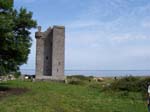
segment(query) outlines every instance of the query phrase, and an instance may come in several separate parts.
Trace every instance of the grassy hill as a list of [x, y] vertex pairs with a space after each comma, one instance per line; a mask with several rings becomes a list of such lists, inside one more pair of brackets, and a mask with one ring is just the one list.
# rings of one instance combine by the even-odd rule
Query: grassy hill
[[0, 112], [147, 112], [147, 107], [145, 102], [142, 98], [142, 97], [141, 93], [135, 92], [129, 92], [127, 96], [125, 92], [122, 92], [103, 91], [100, 89], [94, 89], [94, 87], [87, 85], [89, 84], [81, 85], [74, 85], [61, 83], [51, 82], [39, 82], [19, 81], [9, 81], [8, 83], [4, 83], [3, 87], [24, 88], [28, 90], [21, 94], [8, 95], [10, 94], [0, 97]]

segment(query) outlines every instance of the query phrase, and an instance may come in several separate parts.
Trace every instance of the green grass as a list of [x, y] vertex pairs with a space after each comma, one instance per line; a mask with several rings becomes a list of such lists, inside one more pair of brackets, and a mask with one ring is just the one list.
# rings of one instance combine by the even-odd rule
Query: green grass
[[145, 105], [145, 101], [142, 100], [142, 97], [140, 93], [130, 93], [126, 96], [123, 96], [123, 93], [119, 92], [114, 92], [97, 90], [97, 89], [90, 88], [86, 85], [73, 85], [60, 83], [50, 82], [37, 82], [17, 81], [12, 81], [8, 82], [8, 87], [12, 87], [27, 88], [31, 91], [17, 96], [13, 95], [7, 97], [0, 100], [0, 112], [147, 112], [147, 106]]

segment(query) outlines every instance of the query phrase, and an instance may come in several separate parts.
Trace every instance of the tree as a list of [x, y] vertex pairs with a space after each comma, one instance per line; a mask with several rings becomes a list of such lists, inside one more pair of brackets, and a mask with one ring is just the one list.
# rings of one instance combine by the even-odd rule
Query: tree
[[28, 12], [25, 8], [20, 8], [20, 10], [19, 11], [13, 8], [13, 0], [0, 0], [0, 75], [8, 74], [9, 73], [16, 72], [20, 70], [19, 68], [22, 64], [26, 63], [28, 58], [28, 54], [30, 53], [30, 49], [32, 40], [30, 36], [30, 29], [35, 28], [36, 26], [36, 21], [32, 19], [32, 12]]

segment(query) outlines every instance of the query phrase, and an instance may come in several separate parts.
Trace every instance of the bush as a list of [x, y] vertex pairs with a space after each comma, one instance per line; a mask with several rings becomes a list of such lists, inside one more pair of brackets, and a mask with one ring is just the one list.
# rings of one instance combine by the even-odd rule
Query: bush
[[15, 78], [19, 78], [20, 75], [21, 77], [21, 72], [15, 72], [14, 75]]
[[149, 84], [150, 84], [150, 77], [145, 77], [147, 78], [142, 79], [138, 86], [139, 86], [140, 90], [141, 91], [145, 93], [147, 93], [147, 89]]
[[129, 77], [125, 77], [118, 80], [116, 80], [111, 84], [111, 88], [114, 90], [127, 91], [135, 91], [133, 92], [141, 91], [141, 88], [138, 86], [142, 83], [141, 82], [140, 78], [131, 76], [127, 76]]
[[123, 97], [127, 97], [129, 94], [129, 92], [127, 91], [120, 91], [119, 93], [118, 91], [118, 96]]
[[114, 81], [111, 85], [111, 89], [114, 90], [125, 91], [138, 92], [147, 93], [147, 90], [148, 84], [150, 81], [150, 77], [141, 78], [137, 77], [129, 76], [130, 77], [125, 77]]
[[81, 80], [90, 81], [93, 79], [93, 76], [88, 76], [78, 75], [74, 75], [72, 76], [67, 76], [67, 79], [73, 79], [73, 78]]
[[85, 83], [81, 80], [76, 78], [71, 78], [73, 79], [68, 79], [68, 84], [77, 85], [83, 85]]

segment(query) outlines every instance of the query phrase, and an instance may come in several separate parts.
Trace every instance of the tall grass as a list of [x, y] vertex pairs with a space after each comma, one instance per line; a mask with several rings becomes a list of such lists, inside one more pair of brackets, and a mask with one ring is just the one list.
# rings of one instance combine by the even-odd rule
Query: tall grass
[[67, 84], [52, 82], [40, 82], [18, 81], [9, 81], [7, 86], [10, 87], [26, 88], [31, 91], [29, 91], [26, 93], [19, 95], [11, 95], [7, 97], [0, 100], [0, 112], [146, 112], [147, 110], [145, 103], [141, 98], [141, 94], [138, 92], [129, 92], [127, 96], [123, 98], [122, 94], [125, 94], [115, 91], [102, 91], [100, 90], [102, 87], [101, 83], [93, 82], [94, 81], [89, 82], [88, 79], [85, 85], [79, 85]]

